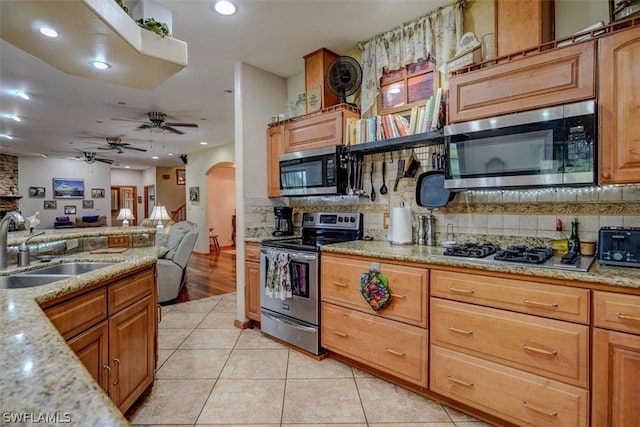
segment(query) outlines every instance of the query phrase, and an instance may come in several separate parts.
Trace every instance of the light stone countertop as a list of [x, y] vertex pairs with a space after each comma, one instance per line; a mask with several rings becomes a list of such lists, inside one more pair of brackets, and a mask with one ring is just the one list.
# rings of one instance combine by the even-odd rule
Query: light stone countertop
[[[42, 230], [35, 228], [34, 233], [44, 231], [44, 234], [33, 237], [28, 243], [29, 245], [62, 240], [66, 240], [84, 237], [100, 237], [114, 235], [156, 234], [156, 228], [132, 226], [130, 227], [92, 227], [80, 228], [58, 229], [46, 229]], [[8, 246], [16, 246], [23, 242], [26, 238], [30, 236], [29, 231], [23, 231], [8, 232]]]
[[586, 282], [605, 285], [640, 289], [640, 268], [632, 268], [600, 265], [595, 259], [587, 273], [569, 270], [534, 267], [505, 263], [491, 263], [473, 259], [452, 257], [443, 255], [444, 250], [441, 246], [434, 247], [418, 245], [392, 245], [387, 241], [369, 241], [360, 240], [341, 243], [331, 244], [322, 246], [322, 253], [346, 254], [426, 264], [468, 268], [489, 271], [517, 274], [549, 279]]
[[[59, 420], [71, 419], [71, 425], [94, 426], [128, 426], [128, 422], [83, 366], [57, 330], [49, 321], [39, 304], [157, 261], [156, 247], [130, 248], [120, 254], [100, 254], [78, 253], [57, 258], [46, 264], [35, 262], [24, 270], [66, 261], [113, 262], [113, 265], [39, 287], [16, 289], [0, 289], [0, 345], [2, 349], [0, 360], [0, 381], [1, 423], [7, 422], [6, 416], [28, 414], [32, 417], [46, 416], [57, 416]], [[79, 238], [92, 234], [80, 229]], [[104, 235], [105, 228], [102, 226], [100, 235]], [[128, 228], [126, 232], [132, 232], [135, 228]]]

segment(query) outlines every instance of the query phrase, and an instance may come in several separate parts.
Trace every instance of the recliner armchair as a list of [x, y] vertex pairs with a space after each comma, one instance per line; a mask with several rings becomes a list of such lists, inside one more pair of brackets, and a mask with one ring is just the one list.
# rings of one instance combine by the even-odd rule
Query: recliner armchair
[[198, 235], [196, 224], [188, 221], [182, 221], [173, 225], [170, 229], [168, 233], [156, 233], [156, 246], [158, 250], [158, 276], [157, 280], [158, 296], [159, 303], [175, 300], [178, 296], [185, 281], [186, 271], [186, 267], [196, 242]]

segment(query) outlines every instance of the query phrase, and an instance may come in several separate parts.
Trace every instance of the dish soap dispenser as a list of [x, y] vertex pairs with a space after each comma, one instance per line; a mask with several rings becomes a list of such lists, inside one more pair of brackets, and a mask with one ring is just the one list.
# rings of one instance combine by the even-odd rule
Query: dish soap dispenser
[[568, 252], [569, 248], [568, 241], [567, 237], [563, 234], [562, 230], [563, 226], [562, 220], [558, 218], [556, 221], [556, 232], [550, 241], [550, 245], [552, 249], [554, 256], [560, 256], [564, 255]]

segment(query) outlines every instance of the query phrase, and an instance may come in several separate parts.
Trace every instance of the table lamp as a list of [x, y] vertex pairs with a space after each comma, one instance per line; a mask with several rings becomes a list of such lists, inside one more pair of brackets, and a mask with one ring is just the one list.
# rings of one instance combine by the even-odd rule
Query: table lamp
[[129, 208], [121, 208], [118, 215], [117, 220], [122, 220], [122, 226], [124, 227], [128, 227], [129, 225], [129, 220], [131, 220], [135, 219], [131, 209]]
[[171, 219], [165, 205], [155, 205], [149, 218], [149, 219], [154, 221], [158, 221], [156, 227], [158, 232], [163, 232], [164, 226], [162, 222]]

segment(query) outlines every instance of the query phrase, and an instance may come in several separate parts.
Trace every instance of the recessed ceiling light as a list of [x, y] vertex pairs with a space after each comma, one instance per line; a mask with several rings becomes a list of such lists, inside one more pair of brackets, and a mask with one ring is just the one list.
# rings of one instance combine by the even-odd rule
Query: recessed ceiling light
[[23, 91], [17, 91], [16, 90], [15, 95], [25, 100], [30, 100], [31, 98], [30, 94], [27, 93]]
[[201, 143], [200, 141], [200, 145], [206, 145], [209, 143], [207, 142], [202, 141]]
[[89, 62], [93, 67], [99, 70], [105, 70], [112, 67], [111, 66], [111, 65], [103, 61], [97, 60], [93, 60]]
[[10, 135], [6, 134], [0, 134], [0, 138], [3, 138], [11, 140], [14, 138]]
[[20, 122], [21, 120], [22, 119], [18, 116], [14, 114], [9, 114], [8, 117], [9, 118], [15, 121]]
[[125, 165], [124, 168], [129, 169], [130, 167], [131, 166]]
[[236, 7], [231, 1], [227, 0], [218, 0], [220, 1], [216, 1], [214, 5], [214, 9], [220, 14], [225, 15], [231, 15], [235, 13], [236, 11]]
[[158, 156], [152, 156], [152, 159], [158, 159]]
[[171, 152], [167, 154], [169, 155], [167, 156], [172, 156], [175, 154]]
[[59, 33], [54, 29], [49, 27], [41, 27], [39, 30], [41, 34], [42, 34], [48, 37], [54, 38], [58, 37]]

